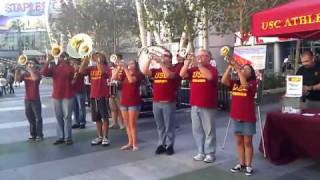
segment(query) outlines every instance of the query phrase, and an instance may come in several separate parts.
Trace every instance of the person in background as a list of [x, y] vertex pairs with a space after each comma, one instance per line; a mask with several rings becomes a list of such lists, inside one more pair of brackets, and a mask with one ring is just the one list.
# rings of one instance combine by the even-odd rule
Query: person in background
[[306, 51], [302, 54], [301, 59], [302, 65], [298, 70], [296, 74], [298, 75], [302, 75], [303, 77], [303, 94], [305, 102], [305, 108], [314, 109], [320, 109], [320, 63], [315, 61], [315, 57], [311, 51]]
[[34, 140], [39, 141], [43, 140], [43, 121], [41, 113], [42, 113], [41, 101], [40, 99], [39, 86], [41, 78], [41, 75], [39, 71], [35, 68], [35, 64], [34, 61], [29, 60], [26, 65], [26, 69], [16, 69], [15, 74], [15, 81], [20, 82], [24, 81], [25, 87], [25, 98], [24, 102], [25, 106], [25, 113], [30, 125], [30, 135], [29, 140]]
[[14, 72], [15, 74], [14, 70], [10, 70], [7, 76], [7, 80], [9, 87], [9, 94], [14, 94], [14, 92], [15, 94], [13, 85], [14, 83], [14, 78], [15, 80], [14, 75], [15, 77]]
[[[232, 92], [230, 116], [233, 121], [234, 127], [234, 131], [236, 142], [237, 151], [239, 163], [235, 167], [231, 168], [231, 172], [239, 172], [244, 171], [247, 176], [252, 175], [253, 171], [252, 165], [253, 153], [253, 149], [252, 138], [256, 131], [255, 99], [255, 95], [257, 90], [257, 83], [255, 71], [251, 65], [245, 65], [242, 67], [232, 64], [230, 64], [226, 70], [221, 80], [224, 85], [230, 88]], [[234, 67], [237, 74], [239, 80], [234, 80], [230, 78], [230, 73]]]
[[58, 139], [54, 143], [54, 145], [64, 144], [69, 145], [73, 144], [72, 135], [72, 130], [71, 126], [72, 122], [72, 115], [74, 92], [72, 82], [74, 75], [74, 68], [69, 64], [68, 59], [68, 54], [65, 52], [63, 52], [58, 59], [57, 64], [53, 62], [54, 58], [51, 56], [49, 56], [47, 62], [43, 66], [41, 72], [43, 76], [48, 77], [52, 77], [53, 83], [53, 91], [52, 95], [54, 107], [55, 114], [57, 121], [57, 133]]
[[[123, 124], [123, 119], [120, 108], [120, 104], [121, 88], [121, 82], [117, 80], [111, 80], [111, 82], [109, 85], [110, 91], [109, 91], [111, 94], [109, 98], [109, 104], [111, 112], [112, 123], [110, 124], [110, 128], [115, 129], [119, 127], [120, 129], [124, 129], [125, 128]], [[118, 69], [122, 69], [119, 67], [119, 63], [124, 60], [121, 58], [123, 58], [121, 54], [116, 54], [117, 58], [116, 62], [113, 62], [112, 70], [112, 74], [114, 74], [117, 70]]]
[[[193, 135], [197, 145], [198, 153], [192, 158], [196, 161], [203, 161], [207, 163], [211, 163], [215, 161], [216, 145], [216, 139], [215, 114], [217, 106], [217, 97], [218, 75], [217, 69], [210, 64], [210, 59], [208, 51], [200, 48], [196, 59], [193, 54], [190, 54], [184, 62], [184, 65], [180, 71], [180, 75], [182, 78], [189, 79], [190, 83], [190, 95], [191, 113], [192, 127]], [[189, 68], [192, 64], [193, 67]]]
[[86, 94], [84, 80], [84, 75], [79, 72], [80, 65], [81, 59], [72, 59], [71, 64], [74, 68], [75, 72], [72, 82], [75, 91], [74, 104], [74, 108], [73, 108], [75, 116], [75, 124], [71, 125], [73, 129], [77, 128], [84, 129], [86, 124], [86, 109], [85, 102]]

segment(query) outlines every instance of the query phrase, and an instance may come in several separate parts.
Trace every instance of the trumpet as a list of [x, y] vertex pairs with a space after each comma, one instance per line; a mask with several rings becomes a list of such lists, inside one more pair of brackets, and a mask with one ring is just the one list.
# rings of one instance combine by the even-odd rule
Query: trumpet
[[28, 57], [27, 56], [22, 54], [22, 55], [19, 56], [17, 62], [19, 65], [24, 66], [26, 65], [28, 61]]
[[187, 57], [189, 53], [188, 53], [186, 48], [181, 48], [178, 53], [179, 56], [185, 59]]
[[230, 48], [227, 46], [225, 46], [221, 48], [220, 51], [220, 55], [224, 57], [224, 61], [228, 62], [226, 63], [233, 65], [231, 66], [241, 67], [241, 65], [236, 62], [231, 56], [230, 52]]
[[51, 52], [52, 56], [56, 58], [60, 56], [62, 53], [62, 47], [61, 46], [57, 44], [53, 44], [52, 47]]
[[67, 47], [67, 52], [71, 57], [76, 58], [83, 58], [83, 57], [88, 55], [92, 52], [93, 48], [93, 42], [90, 36], [86, 34], [81, 33], [72, 37], [69, 41]]
[[159, 46], [149, 46], [140, 50], [139, 54], [138, 55], [138, 62], [140, 69], [144, 69], [145, 66], [151, 61], [149, 68], [159, 69], [160, 68], [160, 64], [158, 62], [152, 61], [151, 60], [155, 57], [161, 60], [162, 55], [165, 54], [166, 51], [169, 51], [163, 47]]
[[111, 62], [115, 64], [116, 64], [118, 60], [118, 56], [116, 54], [112, 54], [109, 59], [110, 61]]

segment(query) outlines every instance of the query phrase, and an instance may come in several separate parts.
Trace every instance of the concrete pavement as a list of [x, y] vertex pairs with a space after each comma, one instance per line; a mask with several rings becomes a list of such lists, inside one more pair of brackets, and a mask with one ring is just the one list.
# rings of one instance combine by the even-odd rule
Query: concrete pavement
[[[23, 99], [24, 91], [23, 86], [16, 89], [17, 95], [0, 98], [0, 180], [28, 180], [47, 180], [52, 179], [75, 180], [82, 179], [86, 180], [109, 179], [122, 180], [185, 179], [267, 179], [294, 179], [311, 180], [320, 178], [320, 162], [307, 159], [302, 159], [285, 166], [276, 166], [264, 159], [261, 153], [257, 151], [259, 140], [259, 133], [254, 137], [255, 153], [253, 166], [256, 171], [253, 177], [248, 178], [243, 174], [233, 174], [228, 171], [237, 162], [234, 141], [230, 130], [225, 149], [221, 148], [228, 118], [227, 112], [218, 112], [216, 120], [217, 130], [217, 159], [215, 163], [209, 164], [193, 161], [192, 157], [196, 149], [192, 135], [190, 115], [187, 109], [181, 110], [175, 114], [176, 118], [181, 124], [177, 134], [175, 149], [176, 153], [172, 156], [162, 155], [154, 155], [157, 139], [153, 117], [138, 119], [138, 135], [140, 150], [136, 152], [126, 151], [121, 151], [120, 147], [126, 143], [126, 135], [124, 130], [110, 130], [111, 143], [110, 147], [91, 146], [90, 141], [95, 135], [95, 127], [88, 114], [88, 125], [86, 129], [73, 131], [75, 143], [71, 146], [53, 146], [52, 143], [56, 140], [55, 133], [55, 121], [50, 97], [51, 86], [41, 85], [41, 91], [43, 107], [44, 129], [45, 138], [43, 142], [29, 142], [25, 139], [29, 136], [28, 126], [23, 109]], [[279, 108], [278, 102], [262, 106], [263, 118], [266, 112]]]

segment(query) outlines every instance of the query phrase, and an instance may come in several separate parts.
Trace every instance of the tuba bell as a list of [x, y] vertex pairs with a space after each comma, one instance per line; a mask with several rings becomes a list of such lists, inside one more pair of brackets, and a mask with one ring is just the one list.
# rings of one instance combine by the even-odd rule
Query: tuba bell
[[76, 58], [83, 58], [83, 57], [88, 55], [92, 52], [93, 48], [93, 43], [92, 39], [89, 35], [82, 33], [81, 33], [72, 37], [69, 41], [67, 47], [67, 52], [71, 57]]
[[19, 65], [24, 66], [27, 64], [28, 60], [27, 56], [23, 54], [19, 56], [17, 62]]

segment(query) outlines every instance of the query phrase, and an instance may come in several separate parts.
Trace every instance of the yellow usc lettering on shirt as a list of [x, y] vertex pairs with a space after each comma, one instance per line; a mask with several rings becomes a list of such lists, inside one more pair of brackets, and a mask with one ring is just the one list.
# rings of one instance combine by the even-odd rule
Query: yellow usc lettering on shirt
[[247, 94], [248, 90], [246, 88], [236, 85], [235, 84], [232, 90], [232, 95], [235, 96], [239, 96], [243, 97], [247, 96]]
[[94, 70], [92, 71], [91, 71], [90, 75], [92, 80], [102, 79], [101, 78], [102, 73], [98, 70]]
[[162, 72], [157, 72], [155, 75], [154, 80], [155, 78], [154, 83], [168, 83], [168, 79], [167, 81], [165, 74]]
[[205, 83], [206, 81], [206, 79], [204, 75], [199, 71], [194, 71], [192, 75], [192, 82], [197, 83]]

